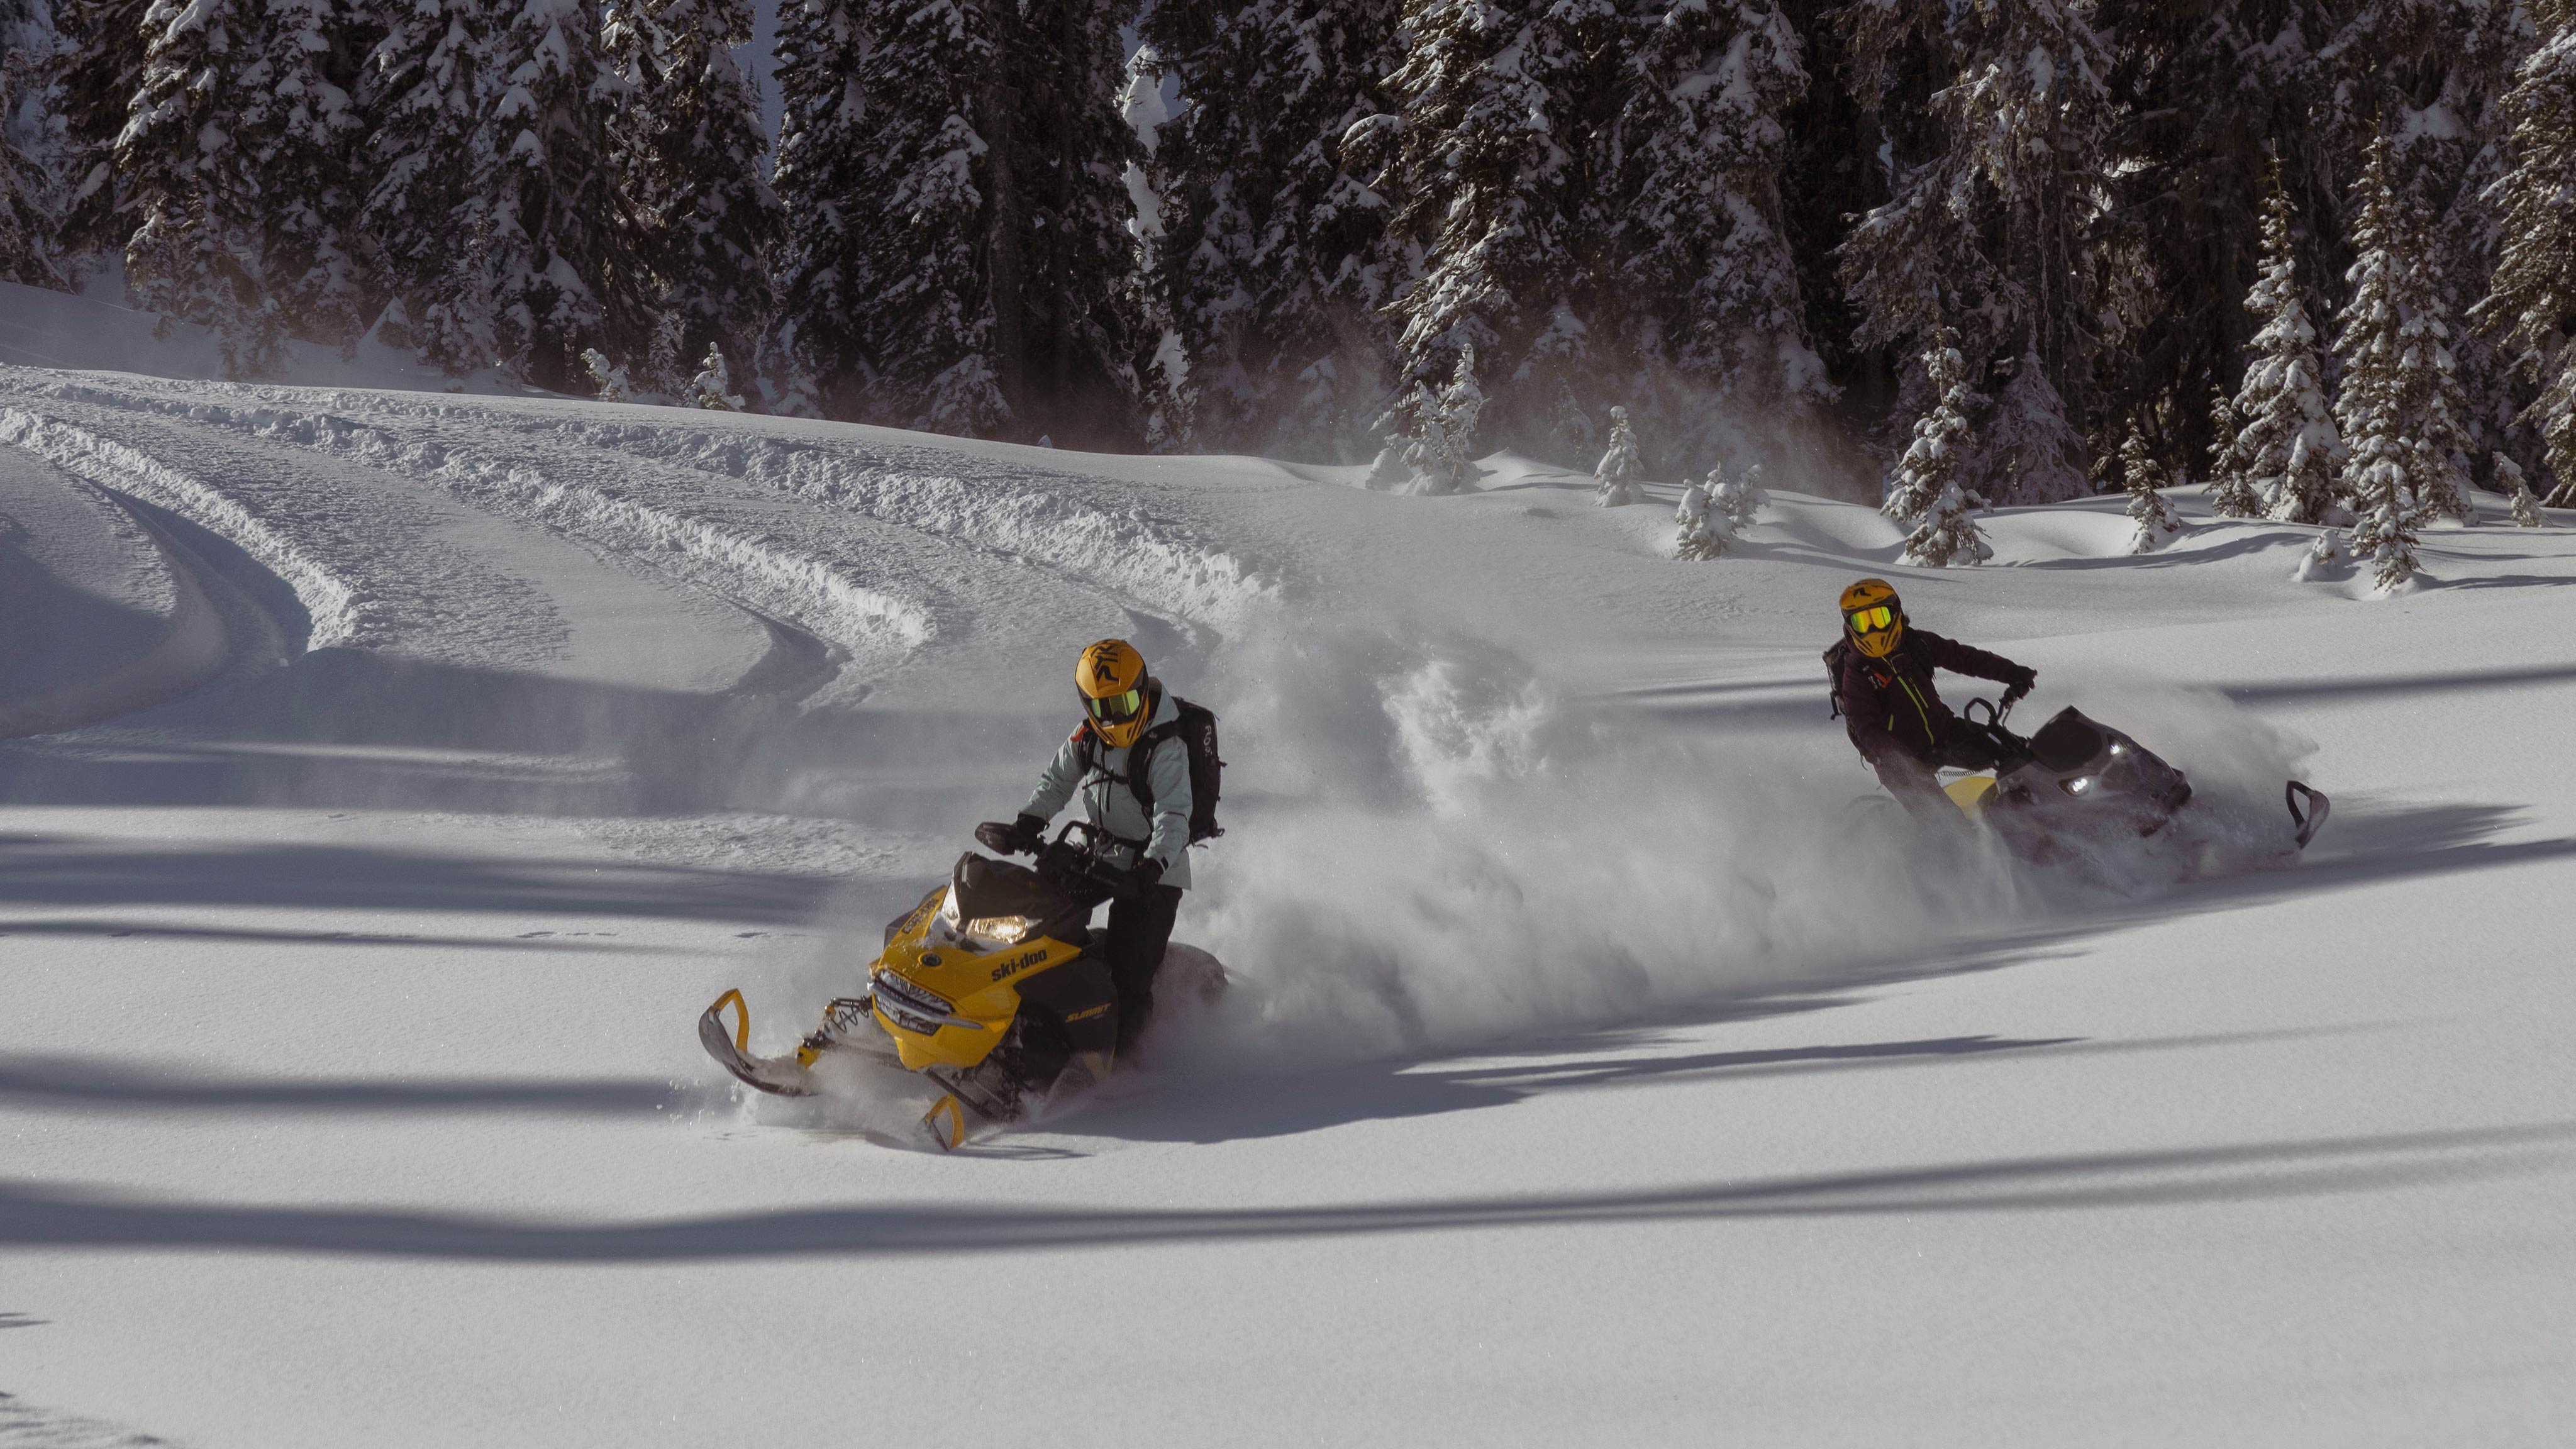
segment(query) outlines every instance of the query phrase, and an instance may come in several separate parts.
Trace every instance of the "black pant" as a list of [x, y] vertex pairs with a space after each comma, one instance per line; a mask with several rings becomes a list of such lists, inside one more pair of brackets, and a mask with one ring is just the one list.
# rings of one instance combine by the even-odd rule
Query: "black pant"
[[1043, 1091], [1073, 1056], [1085, 1053], [1111, 1054], [1117, 1048], [1118, 1010], [1115, 985], [1105, 964], [1086, 955], [1026, 980], [1019, 989], [1022, 1011], [1053, 1028], [1024, 1036], [1026, 1086]]
[[1184, 891], [1177, 886], [1157, 885], [1141, 895], [1117, 896], [1100, 887], [1092, 898], [1094, 904], [1105, 898], [1111, 903], [1106, 927], [1094, 951], [1108, 967], [1116, 995], [1116, 1048], [1122, 1055], [1132, 1048], [1151, 1018], [1153, 985], [1171, 936]]
[[1996, 769], [2004, 762], [1996, 743], [1981, 731], [1960, 726], [1945, 732], [1939, 747], [1918, 753], [1912, 750], [1886, 750], [1870, 761], [1883, 785], [1914, 816], [1953, 824], [1962, 817], [1940, 787], [1935, 771], [1944, 767], [1974, 770]]

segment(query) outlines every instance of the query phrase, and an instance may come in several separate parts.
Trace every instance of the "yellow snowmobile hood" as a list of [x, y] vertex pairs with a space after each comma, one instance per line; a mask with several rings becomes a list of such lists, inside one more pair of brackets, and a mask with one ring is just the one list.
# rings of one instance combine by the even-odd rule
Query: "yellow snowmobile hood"
[[977, 1065], [1001, 1044], [1020, 1010], [1020, 985], [1033, 975], [1077, 959], [1082, 948], [1050, 937], [1022, 937], [1029, 923], [1020, 916], [960, 921], [949, 885], [938, 886], [891, 929], [883, 954], [870, 967], [874, 1019], [893, 1041], [902, 1066], [913, 1071], [935, 1065], [965, 1068]]
[[1992, 775], [1972, 775], [1953, 782], [1944, 788], [1944, 792], [1966, 817], [1972, 821], [1981, 819], [1987, 804], [1998, 788], [1997, 780]]

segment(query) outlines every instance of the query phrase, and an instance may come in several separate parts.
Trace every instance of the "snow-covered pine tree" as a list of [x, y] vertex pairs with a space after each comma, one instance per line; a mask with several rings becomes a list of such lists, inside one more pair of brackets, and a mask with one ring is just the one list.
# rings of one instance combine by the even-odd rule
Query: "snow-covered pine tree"
[[1730, 545], [1729, 531], [1722, 516], [1714, 509], [1709, 491], [1704, 486], [1694, 484], [1684, 492], [1676, 512], [1676, 557], [1683, 560], [1704, 561], [1722, 556]]
[[729, 363], [720, 348], [711, 345], [689, 381], [689, 400], [692, 405], [704, 409], [740, 412], [745, 409], [745, 397], [730, 391], [732, 385]]
[[1762, 470], [1761, 464], [1752, 464], [1732, 479], [1725, 475], [1722, 466], [1712, 468], [1706, 480], [1712, 505], [1732, 533], [1740, 534], [1754, 523], [1760, 507], [1769, 500], [1760, 485]]
[[1603, 310], [1622, 336], [1646, 354], [1644, 372], [1664, 384], [1647, 395], [1652, 432], [1674, 451], [1686, 455], [1720, 444], [1719, 430], [1809, 406], [1833, 393], [1810, 341], [1781, 189], [1788, 147], [1787, 118], [1809, 89], [1802, 38], [1778, 0], [1650, 0], [1632, 18], [1640, 33], [1615, 130], [1618, 278]]
[[2518, 463], [2500, 451], [2491, 457], [2497, 489], [2510, 497], [2512, 519], [2517, 526], [2528, 528], [2541, 527], [2545, 521], [2540, 511], [2541, 505], [2529, 488], [2527, 478]]
[[75, 261], [122, 254], [135, 222], [117, 177], [114, 151], [131, 117], [152, 38], [144, 19], [158, 0], [54, 0], [53, 19], [61, 44], [50, 78], [53, 101], [63, 128], [57, 176], [63, 188], [57, 229], [62, 256]]
[[1126, 169], [1143, 155], [1118, 106], [1126, 78], [1119, 34], [1132, 3], [851, 0], [827, 8], [809, 0], [804, 15], [782, 28], [780, 87], [789, 111], [777, 182], [789, 218], [780, 330], [797, 372], [816, 379], [825, 413], [964, 435], [1052, 438], [1113, 446], [1139, 437], [1143, 339]]
[[[1459, 482], [1450, 471], [1451, 450], [1439, 396], [1429, 383], [1417, 381], [1408, 392], [1396, 400], [1381, 423], [1399, 423], [1404, 430], [1389, 443], [1401, 473], [1398, 491], [1432, 494], [1458, 491]], [[1375, 475], [1385, 473], [1383, 453]]]
[[41, 133], [49, 120], [41, 103], [55, 44], [50, 19], [37, 0], [0, 0], [0, 280], [60, 288], [65, 280], [59, 264], [55, 219], [57, 204], [55, 180], [40, 154], [50, 150], [52, 138]]
[[2466, 495], [2469, 482], [2466, 467], [2473, 445], [2464, 426], [2472, 413], [2459, 379], [2453, 344], [2455, 303], [2441, 273], [2442, 255], [2430, 205], [2420, 200], [2401, 202], [2395, 221], [2399, 264], [2394, 281], [2399, 312], [2397, 384], [2401, 426], [2413, 449], [2408, 472], [2418, 503], [2427, 514], [2445, 514], [2474, 525], [2478, 514]]
[[2422, 490], [2413, 470], [2422, 449], [2421, 439], [2408, 435], [2403, 354], [2406, 346], [2399, 273], [2405, 264], [2400, 206], [2388, 179], [2389, 144], [2384, 138], [2373, 140], [2363, 174], [2356, 182], [2355, 262], [2347, 277], [2354, 288], [2335, 347], [2343, 372], [2335, 402], [2336, 422], [2349, 448], [2337, 486], [2358, 515], [2352, 545], [2356, 558], [2373, 562], [2376, 585], [2383, 591], [2401, 586], [2416, 570], [2415, 548]]
[[2133, 422], [2118, 452], [2129, 502], [2126, 512], [2135, 527], [2131, 553], [2152, 552], [2181, 529], [2181, 521], [2157, 489], [2166, 482], [2164, 470], [2151, 454], [2142, 435]]
[[1435, 393], [1428, 383], [1418, 383], [1379, 424], [1384, 426], [1400, 413], [1413, 417], [1401, 458], [1411, 472], [1413, 490], [1424, 494], [1445, 494], [1471, 490], [1479, 472], [1474, 459], [1474, 437], [1486, 402], [1476, 380], [1476, 352], [1471, 345], [1460, 350], [1447, 385]]
[[[2317, 49], [2339, 33], [2355, 0], [2097, 0], [2094, 24], [2118, 43], [2111, 83], [2121, 110], [2116, 166], [2095, 231], [2116, 246], [2123, 262], [2102, 329], [2102, 380], [2119, 410], [2162, 421], [2150, 443], [2171, 468], [2216, 452], [2196, 403], [2212, 387], [2232, 386], [2255, 324], [2238, 305], [2257, 280], [2264, 202], [2275, 157], [2298, 207], [2311, 216], [2334, 214], [2334, 174], [2344, 153], [2323, 121], [2333, 79], [2318, 62]], [[2319, 278], [2335, 270], [2317, 260], [2318, 237], [2302, 234], [2301, 272]]]
[[752, 13], [748, 0], [612, 0], [604, 16], [603, 47], [625, 88], [618, 99], [614, 138], [625, 192], [644, 230], [641, 251], [651, 276], [654, 309], [663, 318], [656, 328], [656, 366], [677, 384], [678, 361], [715, 349], [750, 357], [774, 307], [767, 262], [778, 227], [778, 205], [766, 179], [758, 97], [733, 58], [733, 49], [752, 40]]
[[370, 240], [367, 256], [385, 307], [376, 327], [387, 344], [417, 351], [426, 361], [456, 373], [487, 365], [495, 355], [489, 289], [481, 284], [480, 247], [487, 199], [470, 192], [481, 112], [488, 94], [485, 45], [496, 18], [497, 0], [421, 0], [385, 8], [386, 27], [368, 55], [360, 105], [373, 129], [365, 144], [373, 180], [360, 205], [361, 230]]
[[1966, 475], [1986, 481], [1979, 490], [1996, 503], [2007, 506], [2052, 502], [2081, 496], [2091, 490], [2081, 466], [2085, 452], [2084, 442], [2068, 421], [2064, 402], [2050, 382], [2047, 369], [2035, 352], [2027, 350], [2017, 359], [1985, 425], [1981, 448], [1962, 468]]
[[1967, 415], [1972, 398], [1963, 378], [1964, 363], [1946, 330], [1937, 330], [1920, 363], [1936, 400], [1914, 426], [1914, 438], [1890, 480], [1881, 512], [1909, 529], [1902, 561], [1933, 566], [1984, 562], [1992, 552], [1970, 514], [1985, 506], [1984, 500], [1962, 484], [1959, 475], [1971, 442]]
[[226, 371], [234, 377], [267, 376], [282, 366], [288, 321], [273, 297], [263, 221], [260, 163], [244, 108], [255, 96], [268, 48], [261, 0], [158, 0], [143, 18], [150, 39], [129, 123], [117, 140], [114, 162], [137, 219], [125, 252], [130, 286], [140, 305], [165, 317], [213, 327]]
[[1598, 447], [1588, 386], [1618, 361], [1597, 356], [1594, 342], [1612, 225], [1596, 141], [1614, 110], [1625, 23], [1613, 0], [1407, 0], [1403, 66], [1387, 81], [1400, 111], [1361, 121], [1344, 144], [1374, 189], [1396, 200], [1389, 235], [1420, 250], [1424, 272], [1392, 305], [1401, 322], [1400, 373], [1409, 380], [1436, 377], [1440, 361], [1464, 345], [1484, 354], [1497, 381], [1492, 401], [1506, 440], [1569, 463]]
[[[2380, 469], [2395, 466], [2408, 507], [2410, 530], [2434, 512], [2467, 513], [2450, 453], [2459, 436], [2444, 394], [2457, 388], [2445, 374], [2444, 328], [2411, 273], [2421, 264], [2411, 244], [2419, 238], [2390, 174], [2393, 147], [2385, 137], [2372, 141], [2363, 173], [2356, 182], [2352, 241], [2357, 257], [2346, 278], [2354, 288], [2335, 347], [2344, 372], [2335, 405], [2338, 428], [2351, 447], [2339, 484], [2356, 509], [2377, 508]], [[2365, 522], [2356, 533], [2356, 552], [2362, 552], [2362, 539], [2387, 537], [2394, 524]]]
[[1382, 309], [1406, 278], [1409, 262], [1385, 237], [1387, 205], [1344, 166], [1340, 138], [1358, 120], [1390, 109], [1381, 79], [1398, 69], [1400, 0], [1227, 0], [1213, 4], [1156, 4], [1147, 11], [1140, 32], [1155, 56], [1151, 80], [1169, 78], [1179, 91], [1174, 111], [1156, 130], [1145, 173], [1159, 201], [1156, 277], [1188, 361], [1189, 408], [1203, 443], [1294, 456], [1348, 460], [1373, 444], [1367, 423], [1385, 409], [1395, 339]]
[[331, 341], [354, 338], [359, 288], [342, 235], [351, 213], [347, 159], [359, 127], [347, 91], [321, 64], [335, 56], [344, 14], [333, 0], [162, 0], [144, 15], [150, 45], [131, 119], [116, 143], [116, 171], [138, 221], [126, 247], [126, 274], [139, 302], [163, 316], [212, 326], [231, 376], [273, 375], [291, 332]]
[[587, 348], [582, 352], [581, 359], [593, 385], [596, 399], [605, 402], [620, 402], [636, 400], [636, 392], [626, 367], [617, 363], [596, 348]]
[[2503, 109], [2513, 125], [2510, 168], [2491, 189], [2503, 235], [2490, 288], [2472, 315], [2496, 339], [2511, 364], [2539, 383], [2539, 394], [2520, 418], [2539, 435], [2547, 467], [2555, 479], [2548, 506], [2576, 506], [2576, 323], [2576, 226], [2569, 225], [2570, 199], [2576, 197], [2576, 0], [2529, 0], [2530, 15], [2538, 41], [2518, 69]]
[[[2402, 211], [2420, 218], [2408, 243], [2407, 281], [2421, 280], [2439, 302], [2404, 301], [2410, 314], [2425, 305], [2447, 317], [2456, 303], [2443, 283], [2485, 278], [2494, 270], [2501, 234], [2491, 187], [2507, 166], [2505, 95], [2532, 38], [2523, 0], [2348, 0], [2332, 10], [2341, 25], [2315, 57], [2317, 116], [2336, 152], [2348, 158], [2384, 131], [2390, 140], [2389, 180]], [[2464, 390], [2451, 421], [2459, 436], [2441, 448], [2463, 464], [2499, 441], [2511, 421], [2511, 391], [2504, 360], [2489, 344], [2456, 333], [2445, 344]], [[2470, 395], [2485, 401], [2474, 414], [2466, 408]]]
[[2244, 305], [2263, 322], [2251, 342], [2243, 383], [2232, 407], [2241, 422], [2233, 453], [2240, 471], [2276, 520], [2319, 523], [2334, 504], [2334, 472], [2344, 452], [2325, 393], [2316, 335], [2297, 276], [2290, 202], [2275, 167], [2265, 208], [2261, 272]]
[[2384, 593], [2402, 588], [2418, 570], [2416, 550], [2421, 513], [2408, 491], [2402, 442], [2390, 433], [2371, 431], [2358, 434], [2353, 445], [2353, 462], [2347, 465], [2347, 487], [2351, 489], [2358, 520], [2353, 530], [2351, 546], [2355, 561], [2368, 560], [2373, 566], [2375, 587]]
[[354, 98], [369, 18], [354, 0], [264, 0], [263, 53], [246, 75], [239, 120], [247, 128], [232, 139], [247, 149], [252, 160], [269, 298], [294, 336], [351, 347], [365, 323], [366, 302], [357, 231], [360, 180], [350, 161], [365, 134], [365, 121]]
[[[2091, 330], [2098, 315], [2099, 261], [2093, 226], [2109, 175], [2114, 111], [2106, 80], [2113, 58], [2082, 0], [1883, 0], [1842, 9], [1857, 87], [1873, 101], [1894, 95], [1912, 58], [1927, 56], [1941, 87], [1929, 99], [1936, 122], [1918, 154], [1893, 156], [1894, 196], [1864, 216], [1841, 247], [1843, 278], [1862, 319], [1855, 333], [1862, 346], [1918, 345], [1946, 326], [1966, 360], [1965, 379], [1985, 377], [1992, 365], [2032, 353], [2039, 365], [2014, 369], [2023, 386], [2001, 451], [1958, 463], [1969, 487], [2012, 487], [2017, 502], [2084, 491], [2080, 472], [2047, 466], [2046, 454], [2063, 436], [2081, 436], [2105, 410], [2095, 388]], [[1988, 455], [1996, 468], [2025, 460], [2018, 478], [1984, 471]]]
[[2236, 410], [2223, 388], [2214, 388], [2210, 407], [2211, 475], [2207, 488], [2213, 512], [2219, 517], [2242, 519], [2260, 517], [2265, 510], [2254, 489], [2238, 448], [2239, 426]]
[[1636, 440], [1625, 406], [1613, 406], [1610, 410], [1611, 430], [1607, 446], [1594, 471], [1597, 505], [1604, 507], [1622, 506], [1639, 501], [1636, 487], [1642, 468]]
[[610, 126], [621, 85], [601, 54], [599, 0], [519, 0], [502, 8], [502, 22], [485, 44], [486, 103], [479, 114], [467, 191], [481, 227], [474, 284], [487, 289], [494, 359], [508, 372], [543, 387], [564, 388], [582, 377], [581, 352], [595, 346], [621, 361], [640, 356], [651, 335], [650, 283], [638, 247], [638, 219], [620, 183]]
[[[878, 38], [860, 24], [863, 0], [781, 0], [773, 55], [783, 114], [772, 176], [783, 221], [775, 265], [778, 317], [760, 352], [763, 381], [776, 411], [844, 418], [861, 416], [869, 367], [858, 337], [859, 318], [848, 283], [858, 270], [861, 241], [878, 219], [868, 209], [861, 181], [874, 162], [875, 121], [866, 90], [854, 82], [878, 49]], [[951, 308], [989, 332], [989, 317], [976, 308], [970, 259], [949, 248], [922, 255], [926, 284], [950, 287]], [[945, 214], [973, 206], [973, 198], [946, 191], [912, 196], [916, 220], [932, 233], [970, 225]], [[970, 435], [997, 425], [1008, 411], [990, 385], [988, 360], [985, 391], [958, 409], [962, 420], [948, 431]], [[984, 63], [989, 47], [961, 35], [946, 61]], [[985, 356], [991, 344], [968, 319], [963, 355]], [[956, 138], [963, 148], [973, 134], [961, 121]]]
[[2321, 529], [2301, 559], [2292, 577], [2298, 582], [2329, 581], [2341, 574], [2349, 555], [2341, 529], [2327, 527]]

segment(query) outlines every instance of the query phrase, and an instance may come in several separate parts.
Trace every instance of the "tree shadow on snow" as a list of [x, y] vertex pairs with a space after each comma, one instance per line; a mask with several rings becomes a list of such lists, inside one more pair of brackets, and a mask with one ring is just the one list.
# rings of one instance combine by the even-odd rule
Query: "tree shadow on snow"
[[2214, 687], [2236, 703], [2252, 705], [2299, 703], [2522, 688], [2529, 685], [2576, 682], [2576, 663], [2555, 663], [2546, 665], [2393, 675], [2385, 674], [2273, 682], [2220, 684]]
[[319, 1115], [505, 1115], [567, 1117], [654, 1116], [677, 1104], [695, 1104], [696, 1090], [646, 1078], [325, 1078], [156, 1070], [104, 1055], [0, 1054], [0, 1109], [78, 1114]]
[[1871, 1170], [1736, 1179], [1645, 1190], [1494, 1195], [1281, 1207], [1105, 1208], [914, 1202], [617, 1221], [524, 1218], [391, 1208], [272, 1206], [167, 1199], [24, 1181], [0, 1183], [0, 1245], [69, 1249], [243, 1251], [474, 1262], [618, 1263], [1049, 1252], [1075, 1248], [1331, 1240], [1494, 1229], [1967, 1213], [2060, 1211], [2294, 1200], [2547, 1171], [2563, 1165], [2576, 1145], [2576, 1122], [1952, 1162]]
[[1175, 1069], [1166, 1091], [1132, 1101], [1103, 1103], [1081, 1119], [1076, 1134], [1122, 1140], [1208, 1142], [1295, 1134], [1360, 1121], [1406, 1118], [1503, 1105], [1543, 1093], [1674, 1080], [1719, 1080], [1807, 1072], [1933, 1066], [1973, 1061], [2189, 1049], [2373, 1030], [2369, 1027], [2327, 1026], [2292, 1031], [2130, 1039], [1960, 1037], [1883, 1043], [1830, 1042], [1780, 1049], [1725, 1051], [1654, 1051], [1688, 1027], [1815, 1013], [1864, 1000], [1875, 987], [2081, 956], [2089, 938], [2154, 921], [2258, 905], [2290, 896], [2576, 857], [2576, 837], [2496, 842], [2524, 816], [2513, 807], [2462, 805], [2399, 807], [2360, 801], [2338, 810], [2329, 828], [2331, 844], [2291, 867], [2193, 882], [2148, 897], [2036, 921], [2008, 933], [1818, 967], [1821, 986], [1659, 1007], [1654, 1022], [1632, 1022], [1440, 1054], [1278, 1075]]
[[[0, 906], [176, 906], [321, 908], [730, 920], [793, 925], [810, 919], [838, 884], [826, 878], [576, 858], [563, 860], [471, 856], [358, 845], [135, 844], [78, 837], [0, 833]], [[160, 932], [171, 928], [156, 925], [113, 929]]]
[[1812, 1011], [1853, 999], [1808, 997], [1752, 1002], [1665, 1017], [1657, 1026], [1617, 1028], [1474, 1055], [1370, 1063], [1289, 1074], [1223, 1077], [1182, 1075], [1159, 1094], [1095, 1107], [1070, 1128], [1079, 1135], [1131, 1141], [1207, 1143], [1298, 1134], [1365, 1121], [1395, 1120], [1505, 1105], [1537, 1096], [1573, 1091], [1691, 1081], [1733, 1081], [1856, 1070], [1935, 1066], [1975, 1059], [2011, 1060], [2187, 1049], [2334, 1031], [2257, 1033], [2103, 1041], [2077, 1037], [2018, 1039], [1986, 1035], [1729, 1051], [1656, 1052], [1655, 1047], [1678, 1039], [1681, 1026]]

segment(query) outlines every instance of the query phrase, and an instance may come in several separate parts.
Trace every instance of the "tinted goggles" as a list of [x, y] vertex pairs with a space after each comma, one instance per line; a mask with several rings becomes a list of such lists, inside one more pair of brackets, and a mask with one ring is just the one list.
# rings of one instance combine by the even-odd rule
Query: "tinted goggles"
[[1092, 719], [1103, 724], [1120, 724], [1133, 719], [1142, 707], [1143, 697], [1141, 690], [1132, 689], [1121, 694], [1098, 698], [1085, 696], [1086, 707]]
[[1883, 630], [1889, 627], [1895, 618], [1895, 610], [1889, 605], [1878, 605], [1849, 612], [1846, 617], [1850, 630], [1855, 633], [1868, 633]]

